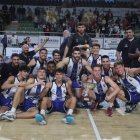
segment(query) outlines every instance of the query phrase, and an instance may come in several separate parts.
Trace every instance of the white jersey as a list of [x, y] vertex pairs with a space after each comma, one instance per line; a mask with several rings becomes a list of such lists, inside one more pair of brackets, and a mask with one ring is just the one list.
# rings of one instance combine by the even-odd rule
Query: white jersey
[[94, 80], [93, 81], [93, 82], [95, 86], [94, 91], [96, 94], [101, 94], [99, 95], [104, 94], [109, 90], [107, 89], [109, 89], [105, 81], [105, 77], [104, 76], [100, 78], [102, 79], [98, 82]]
[[139, 77], [135, 76], [137, 77], [132, 77], [126, 73], [125, 72], [125, 76], [123, 77], [119, 77], [119, 80], [122, 86], [126, 89], [128, 90], [126, 91], [132, 92], [136, 92], [140, 93], [140, 81]]
[[56, 101], [54, 100], [58, 99], [62, 101], [65, 101], [67, 92], [66, 85], [66, 84], [64, 81], [60, 87], [59, 88], [54, 80], [52, 83], [52, 86], [50, 90], [51, 94], [52, 101]]
[[46, 60], [42, 62], [39, 61], [39, 58], [33, 60], [37, 61], [36, 62], [35, 66], [33, 68], [32, 73], [33, 75], [37, 75], [37, 72], [40, 67], [46, 67]]
[[87, 62], [91, 65], [89, 66], [93, 66], [97, 64], [101, 64], [101, 55], [97, 56], [99, 57], [95, 59], [94, 58], [92, 54], [88, 57]]
[[52, 82], [53, 81], [55, 77], [50, 75], [50, 74], [46, 76], [46, 82]]
[[67, 71], [66, 75], [72, 80], [79, 80], [80, 77], [79, 76], [83, 67], [82, 63], [82, 59], [80, 59], [78, 63], [74, 62], [72, 58], [69, 58], [69, 61], [67, 67]]
[[[17, 89], [17, 86], [15, 86], [13, 87], [2, 92], [1, 93], [6, 97], [4, 98], [9, 97], [14, 97], [14, 95]], [[20, 82], [18, 78], [19, 77], [15, 77], [13, 85], [14, 83], [15, 85], [19, 83]]]
[[[39, 98], [39, 96], [45, 86], [43, 85], [37, 85], [33, 87], [32, 88], [27, 90], [25, 93], [25, 97], [26, 99], [29, 98]], [[36, 78], [35, 81], [36, 84], [38, 82]]]
[[110, 68], [109, 69], [106, 73], [104, 70], [102, 66], [101, 73], [103, 76], [107, 76], [112, 77], [113, 75], [113, 70], [114, 69]]

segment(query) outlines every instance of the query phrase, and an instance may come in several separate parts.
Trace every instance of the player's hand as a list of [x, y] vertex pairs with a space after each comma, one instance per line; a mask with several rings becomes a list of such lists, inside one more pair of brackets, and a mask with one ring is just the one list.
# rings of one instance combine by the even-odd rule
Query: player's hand
[[106, 96], [105, 99], [106, 101], [110, 101], [112, 97], [110, 96]]

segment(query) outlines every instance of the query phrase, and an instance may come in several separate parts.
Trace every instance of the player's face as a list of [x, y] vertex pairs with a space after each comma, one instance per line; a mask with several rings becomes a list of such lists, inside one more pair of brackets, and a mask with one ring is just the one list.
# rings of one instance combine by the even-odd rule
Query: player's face
[[59, 62], [61, 57], [60, 54], [56, 53], [55, 53], [53, 57], [53, 58], [55, 62]]
[[77, 29], [78, 33], [83, 34], [84, 33], [86, 28], [85, 27], [84, 25], [80, 25], [82, 26], [78, 26]]
[[63, 80], [64, 74], [62, 73], [56, 72], [55, 76], [56, 80], [60, 82], [61, 81]]
[[131, 30], [127, 30], [126, 33], [126, 35], [128, 39], [132, 39], [134, 36], [134, 32]]
[[29, 74], [26, 70], [22, 70], [20, 73], [22, 78], [25, 79], [26, 79]]
[[117, 65], [115, 68], [115, 70], [116, 74], [122, 76], [123, 75], [125, 70], [124, 66], [120, 65]]
[[38, 70], [37, 75], [38, 78], [41, 79], [45, 79], [46, 77], [46, 71], [44, 70], [40, 70], [42, 69]]
[[22, 47], [22, 52], [27, 53], [29, 52], [29, 46], [26, 44], [25, 43]]
[[80, 60], [81, 56], [81, 52], [79, 51], [74, 51], [73, 53], [73, 57], [76, 61]]
[[103, 58], [101, 61], [103, 68], [107, 68], [106, 69], [110, 67], [110, 60], [107, 58]]
[[54, 72], [56, 68], [57, 67], [53, 64], [48, 64], [47, 67], [48, 72], [50, 73], [54, 73]]
[[42, 50], [39, 54], [40, 59], [45, 60], [46, 60], [47, 54], [48, 53], [44, 50]]
[[18, 66], [20, 62], [20, 58], [16, 56], [12, 58], [12, 63], [14, 66]]
[[101, 76], [101, 68], [99, 67], [95, 67], [92, 69], [92, 73], [95, 78], [100, 78]]
[[100, 48], [97, 46], [93, 46], [92, 51], [93, 54], [95, 55], [99, 55]]

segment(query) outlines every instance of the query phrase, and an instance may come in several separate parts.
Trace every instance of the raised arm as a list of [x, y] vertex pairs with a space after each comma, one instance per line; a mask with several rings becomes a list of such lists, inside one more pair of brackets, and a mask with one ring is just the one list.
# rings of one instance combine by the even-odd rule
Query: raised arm
[[92, 73], [92, 69], [88, 62], [86, 60], [82, 59], [82, 62], [86, 69], [91, 73]]
[[66, 65], [68, 64], [69, 58], [67, 58], [69, 57], [65, 58], [56, 65], [56, 68], [62, 68]]
[[44, 41], [45, 42], [43, 42], [39, 45], [38, 46], [35, 50], [35, 54], [36, 53], [43, 48], [46, 43], [49, 39], [49, 37], [47, 35], [46, 38]]

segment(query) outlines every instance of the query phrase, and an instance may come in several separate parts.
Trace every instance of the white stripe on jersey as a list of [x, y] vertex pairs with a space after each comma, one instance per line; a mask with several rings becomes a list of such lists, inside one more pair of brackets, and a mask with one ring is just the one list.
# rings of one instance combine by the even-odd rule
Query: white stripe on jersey
[[92, 65], [93, 61], [96, 61], [96, 64], [101, 64], [101, 55], [99, 55], [97, 59], [94, 60], [93, 55], [92, 57], [92, 53], [88, 58], [87, 61], [90, 65], [91, 67], [93, 64]]
[[55, 80], [52, 84], [51, 91], [50, 89], [51, 93], [51, 97], [53, 102], [54, 100], [58, 99], [62, 101], [65, 101], [66, 97], [67, 90], [66, 87], [66, 83], [63, 82], [61, 86], [60, 85], [61, 91], [61, 96], [60, 98], [57, 94], [57, 88], [59, 88], [56, 83]]

